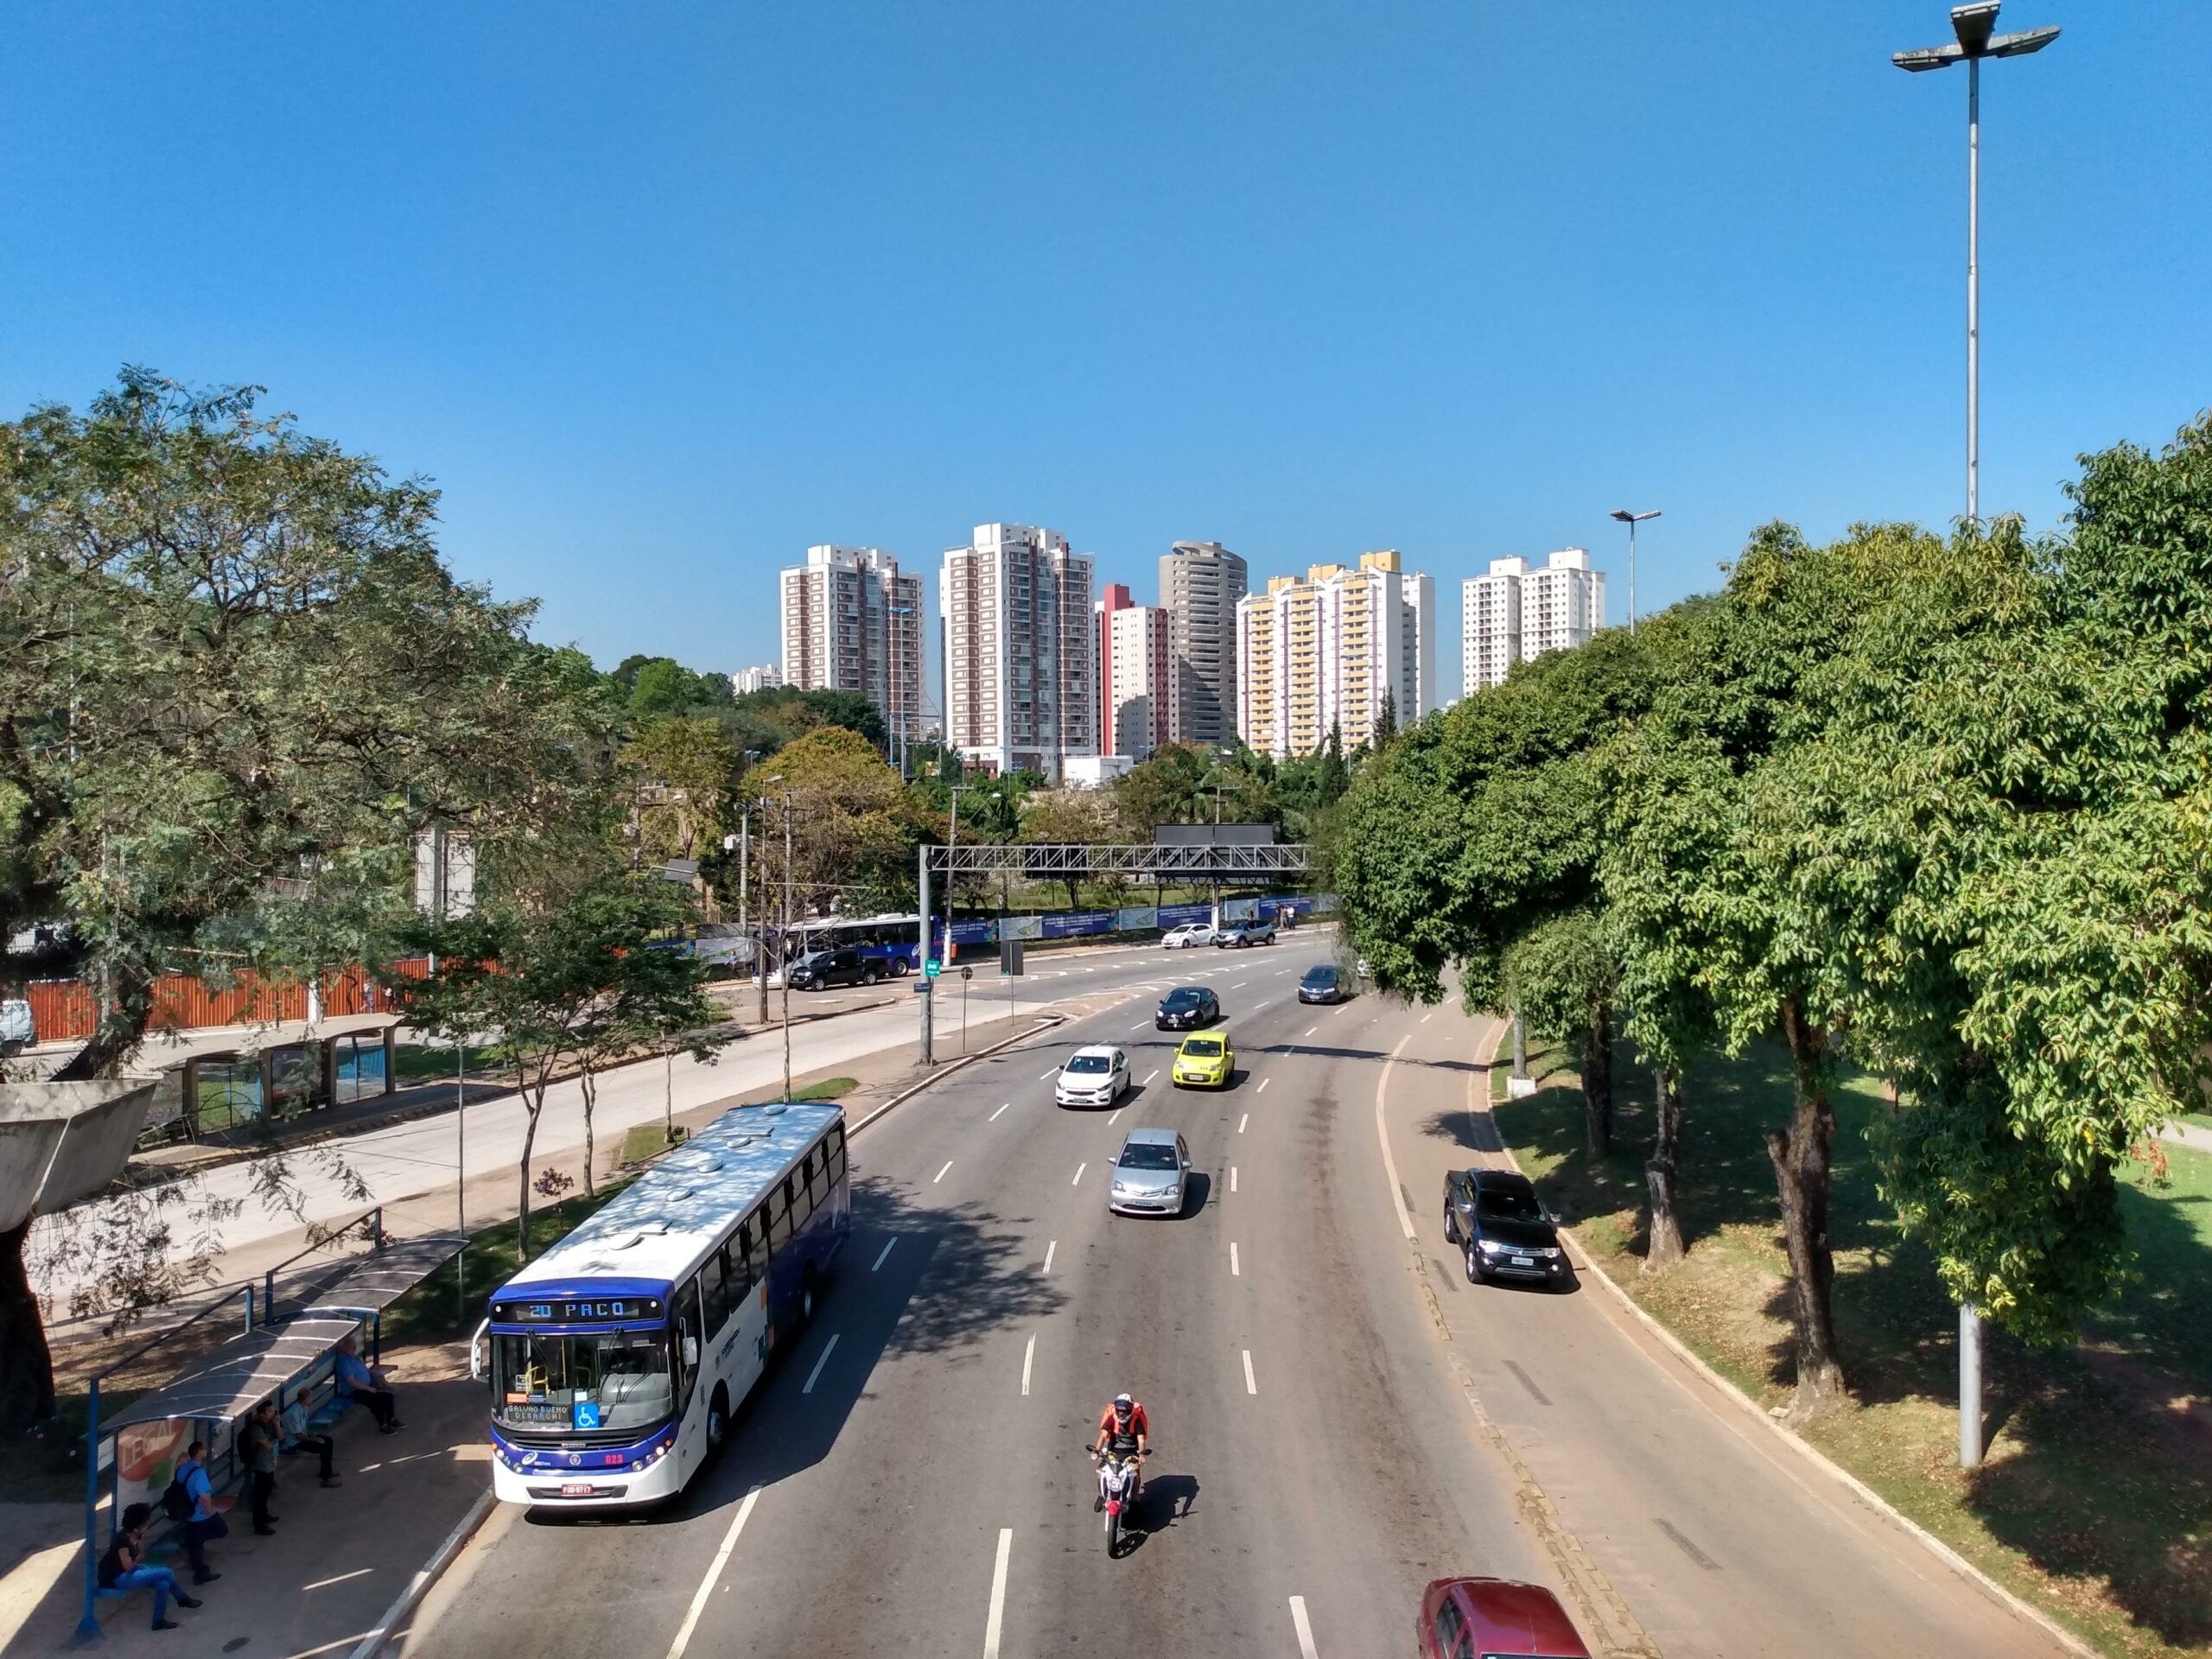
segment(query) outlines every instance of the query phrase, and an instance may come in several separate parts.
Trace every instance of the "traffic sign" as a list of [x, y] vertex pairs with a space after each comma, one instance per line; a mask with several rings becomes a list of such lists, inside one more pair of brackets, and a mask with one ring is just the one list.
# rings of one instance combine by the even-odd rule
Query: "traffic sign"
[[963, 981], [972, 981], [974, 971], [971, 965], [963, 965], [961, 969], [961, 976]]
[[939, 959], [931, 958], [925, 961], [924, 969], [925, 976], [931, 979], [934, 979], [941, 974], [943, 964]]

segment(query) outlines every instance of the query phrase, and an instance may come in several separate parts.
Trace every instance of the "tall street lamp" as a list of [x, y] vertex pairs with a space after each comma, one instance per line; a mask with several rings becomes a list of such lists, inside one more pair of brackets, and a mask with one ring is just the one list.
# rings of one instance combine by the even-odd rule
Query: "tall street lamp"
[[1635, 575], [1636, 569], [1636, 531], [1637, 524], [1661, 517], [1661, 510], [1635, 512], [1618, 508], [1611, 512], [1610, 517], [1629, 525], [1629, 593], [1628, 597], [1629, 628], [1631, 635], [1635, 633], [1637, 617]]
[[1962, 60], [1968, 66], [1968, 210], [1967, 365], [1967, 517], [1970, 525], [1978, 525], [1979, 415], [1979, 66], [1983, 59], [2022, 56], [2038, 51], [2057, 37], [2060, 29], [2051, 26], [2002, 35], [1993, 33], [1999, 9], [1999, 0], [1980, 0], [1954, 8], [1950, 13], [1955, 42], [1892, 54], [1892, 62], [1910, 73], [1942, 69]]
[[[1967, 365], [1967, 518], [1970, 527], [1979, 526], [1979, 68], [1982, 59], [2023, 56], [2040, 50], [2060, 35], [2058, 27], [2049, 26], [1999, 35], [1993, 33], [1999, 9], [1999, 0], [1978, 0], [1951, 9], [1955, 42], [1893, 54], [1892, 62], [1910, 73], [1923, 73], [1964, 61], [1968, 67], [1968, 213]], [[1962, 1468], [1978, 1468], [1983, 1460], [1982, 1328], [1977, 1304], [1963, 1300], [1959, 1308], [1960, 1387], [1959, 1460]]]

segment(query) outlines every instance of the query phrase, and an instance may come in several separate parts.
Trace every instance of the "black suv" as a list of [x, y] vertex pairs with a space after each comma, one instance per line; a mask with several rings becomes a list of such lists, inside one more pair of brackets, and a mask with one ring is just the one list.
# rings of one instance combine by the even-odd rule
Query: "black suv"
[[810, 952], [792, 962], [789, 982], [794, 989], [817, 990], [840, 985], [874, 986], [882, 976], [878, 963], [852, 948]]
[[1571, 1270], [1554, 1224], [1528, 1178], [1518, 1173], [1492, 1168], [1472, 1168], [1451, 1173], [1446, 1177], [1444, 1229], [1446, 1239], [1461, 1247], [1470, 1282], [1511, 1280], [1563, 1287], [1572, 1283]]
[[1198, 1028], [1215, 1024], [1221, 1017], [1221, 1007], [1212, 990], [1201, 987], [1182, 987], [1171, 991], [1160, 1003], [1155, 1020], [1156, 1029], [1166, 1030]]

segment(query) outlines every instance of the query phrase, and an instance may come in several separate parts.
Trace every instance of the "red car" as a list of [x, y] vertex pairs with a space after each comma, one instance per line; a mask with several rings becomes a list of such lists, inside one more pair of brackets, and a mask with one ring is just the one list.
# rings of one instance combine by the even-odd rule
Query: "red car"
[[1433, 1580], [1425, 1592], [1417, 1631], [1419, 1654], [1425, 1659], [1588, 1659], [1591, 1654], [1552, 1593], [1537, 1586], [1484, 1577], [1465, 1577]]

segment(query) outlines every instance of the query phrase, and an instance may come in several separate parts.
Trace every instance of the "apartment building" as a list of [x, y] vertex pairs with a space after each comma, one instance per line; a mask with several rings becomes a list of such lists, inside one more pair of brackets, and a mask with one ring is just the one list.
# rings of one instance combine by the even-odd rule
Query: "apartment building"
[[1107, 614], [1111, 632], [1110, 656], [1106, 671], [1109, 746], [1104, 753], [1141, 760], [1169, 740], [1171, 708], [1176, 685], [1172, 652], [1171, 614], [1161, 607], [1125, 606]]
[[880, 549], [823, 544], [808, 548], [805, 563], [781, 571], [782, 684], [801, 690], [829, 690], [861, 693], [878, 709], [887, 733], [901, 741], [919, 734], [923, 675], [921, 577], [899, 575], [896, 556]]
[[1491, 560], [1487, 575], [1463, 582], [1463, 690], [1465, 696], [1503, 682], [1512, 664], [1583, 644], [1603, 627], [1605, 618], [1605, 574], [1592, 568], [1586, 550], [1568, 547], [1551, 553], [1545, 566], [1532, 569], [1521, 556]]
[[1168, 712], [1168, 732], [1173, 741], [1210, 747], [1230, 743], [1235, 735], [1238, 703], [1237, 606], [1249, 591], [1247, 562], [1217, 542], [1178, 542], [1160, 562], [1160, 605], [1168, 614], [1175, 684]]
[[1098, 755], [1103, 706], [1097, 676], [1098, 643], [1091, 556], [1071, 552], [1065, 537], [1055, 531], [1013, 524], [977, 525], [971, 544], [946, 550], [938, 579], [944, 644], [945, 740], [968, 763], [991, 772], [1033, 771], [1058, 782], [1066, 758]]
[[1101, 693], [1100, 751], [1103, 755], [1121, 753], [1116, 746], [1116, 722], [1114, 715], [1114, 691], [1112, 617], [1116, 612], [1131, 607], [1135, 602], [1130, 588], [1124, 583], [1104, 584], [1093, 607], [1097, 618], [1098, 652], [1096, 673]]
[[1310, 567], [1305, 577], [1274, 577], [1262, 594], [1248, 596], [1236, 607], [1241, 682], [1238, 728], [1248, 745], [1281, 759], [1311, 754], [1335, 729], [1348, 749], [1372, 740], [1387, 702], [1398, 725], [1408, 725], [1435, 708], [1435, 662], [1433, 580], [1405, 570], [1395, 549], [1365, 553], [1356, 568], [1328, 563]]
[[784, 683], [780, 669], [775, 664], [768, 664], [750, 667], [735, 671], [730, 677], [734, 691], [739, 695], [779, 688]]

